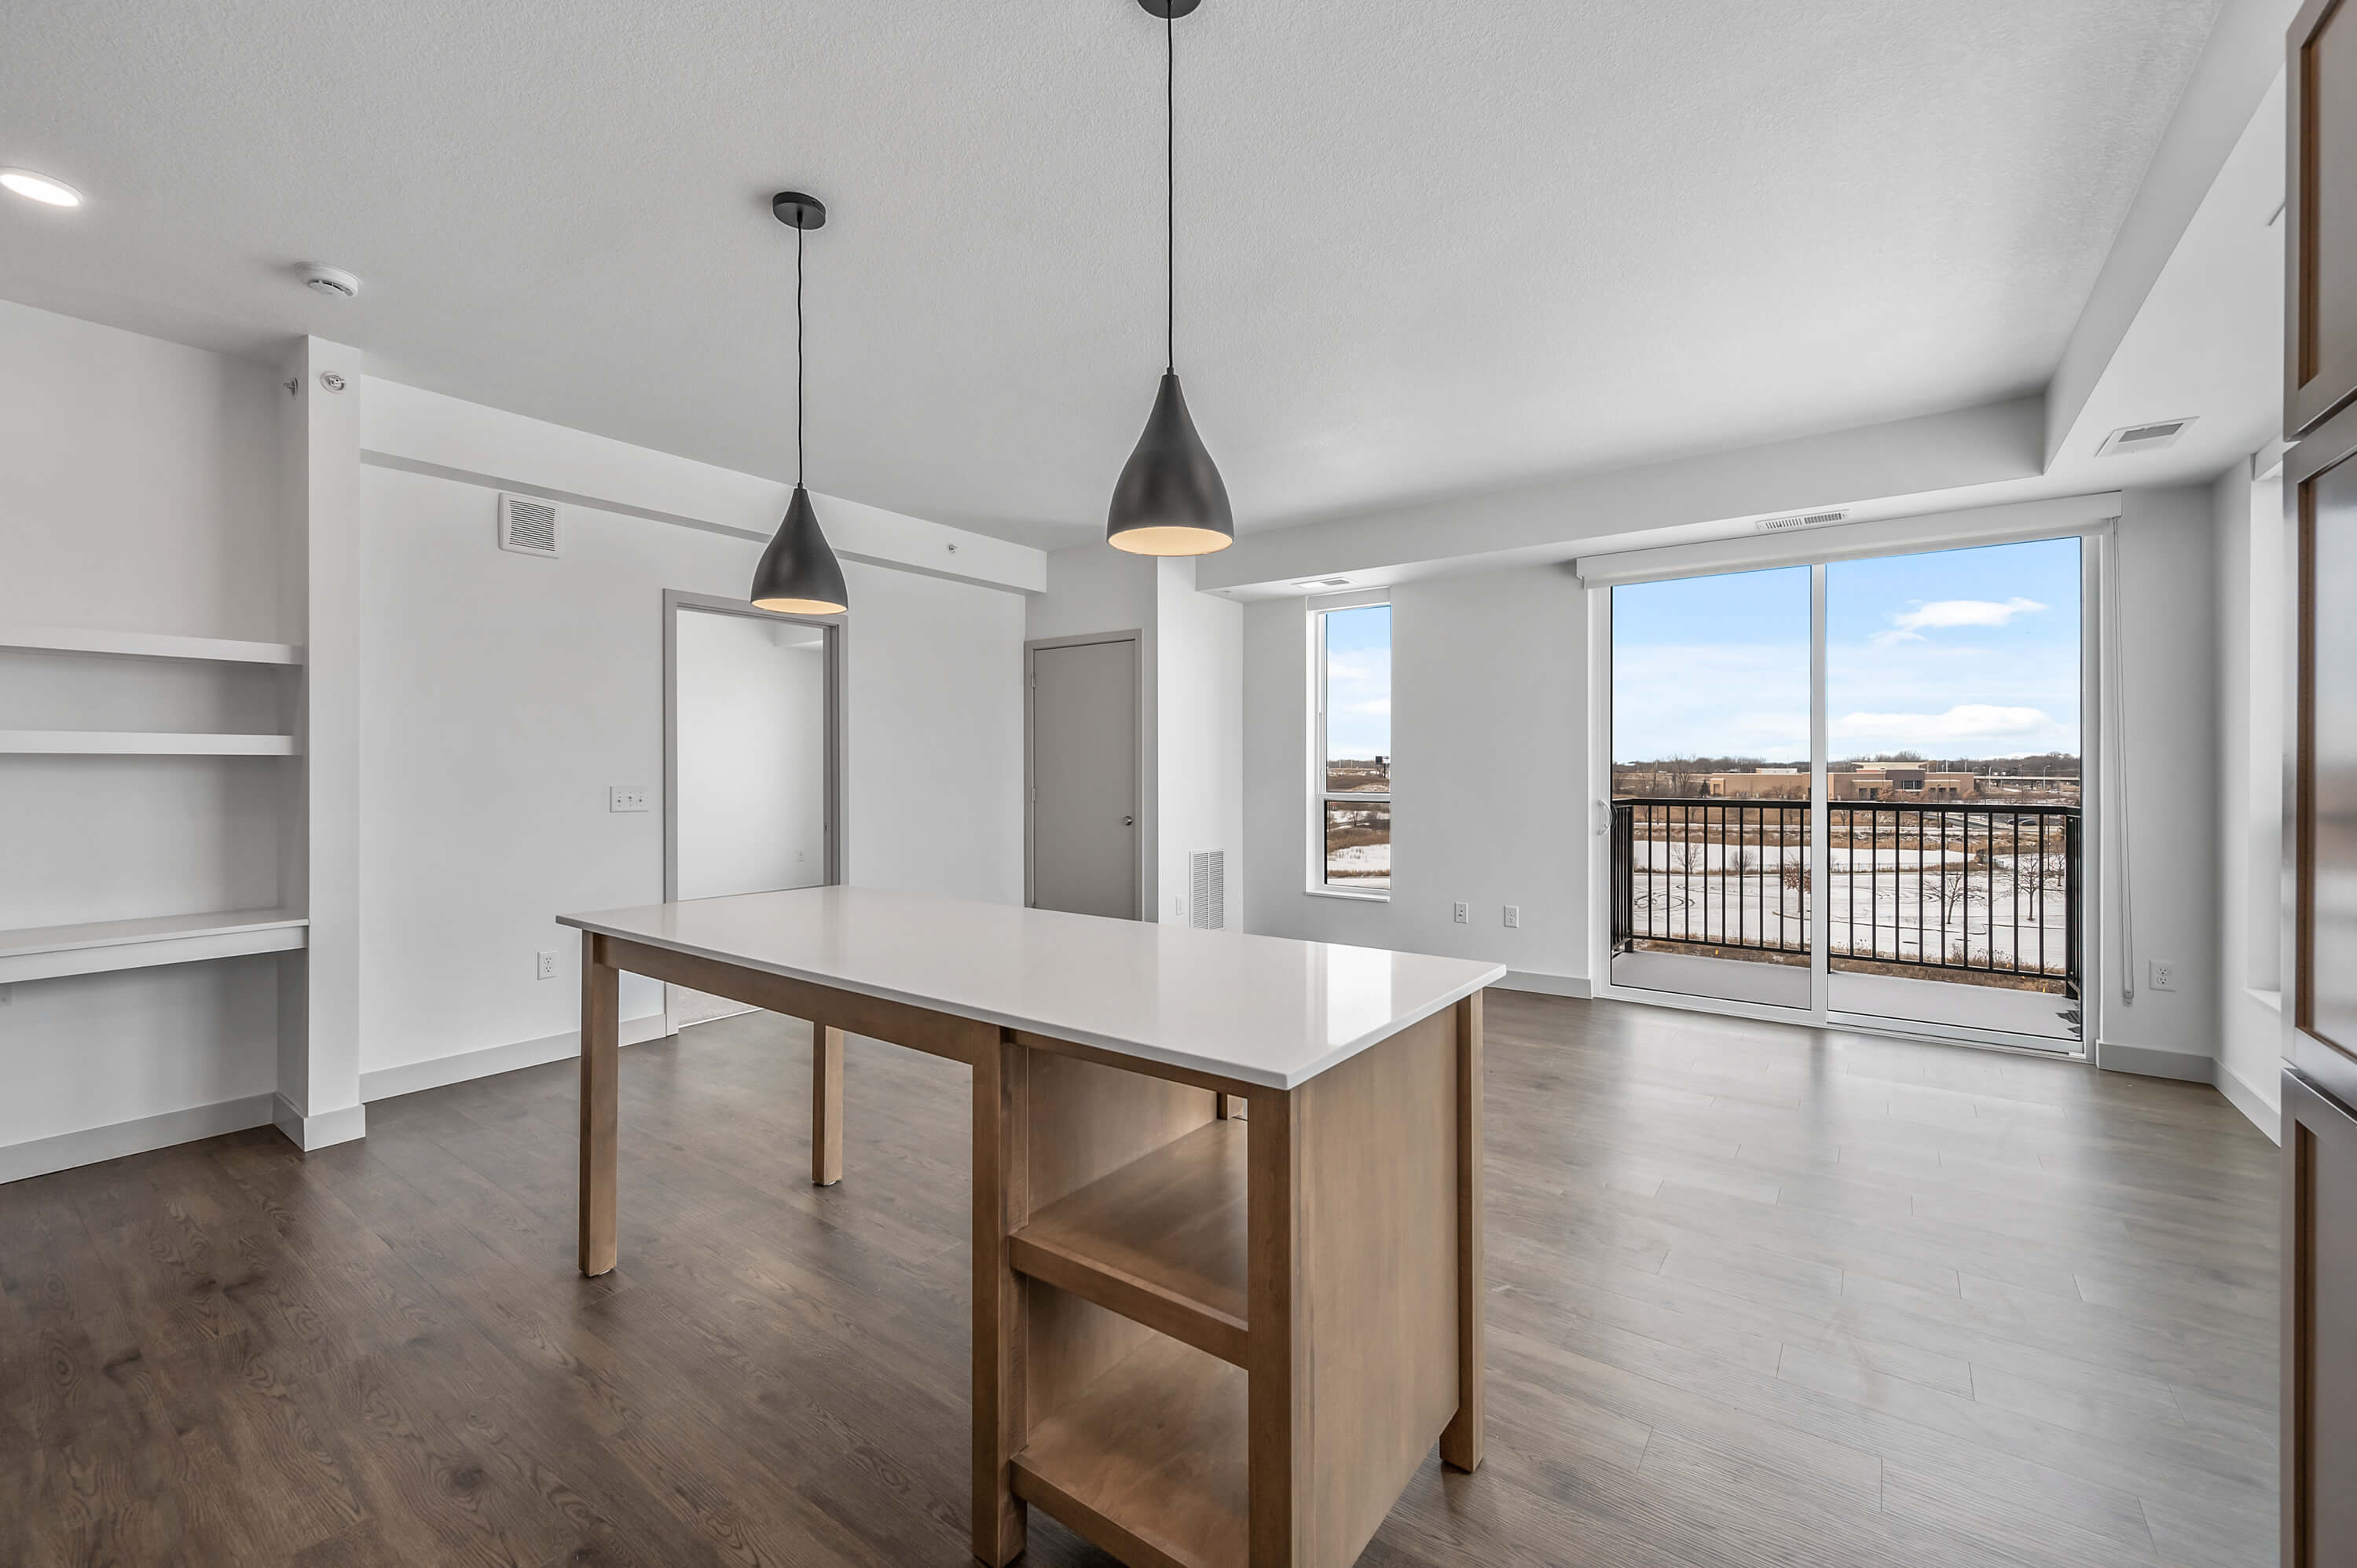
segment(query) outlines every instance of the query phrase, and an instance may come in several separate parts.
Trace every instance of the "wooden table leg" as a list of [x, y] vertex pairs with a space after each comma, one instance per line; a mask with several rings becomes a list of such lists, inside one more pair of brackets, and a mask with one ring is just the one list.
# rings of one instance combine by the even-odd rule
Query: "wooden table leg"
[[619, 971], [604, 962], [604, 938], [593, 933], [583, 934], [580, 1079], [578, 1269], [586, 1276], [599, 1276], [614, 1269], [617, 1260], [618, 1077], [619, 1055]]
[[1023, 1552], [1027, 1539], [1028, 1507], [1012, 1494], [1012, 1458], [1028, 1438], [1025, 1284], [1014, 1269], [1007, 1237], [1028, 1220], [1029, 1093], [1027, 1049], [996, 1028], [976, 1040], [974, 1060], [974, 1305], [973, 1364], [974, 1555], [991, 1568], [1000, 1568]]
[[814, 1185], [830, 1186], [841, 1181], [843, 1171], [844, 1108], [843, 1104], [844, 1031], [830, 1026], [813, 1024], [812, 1179]]
[[1249, 1330], [1247, 1406], [1247, 1559], [1254, 1568], [1292, 1568], [1304, 1558], [1307, 1541], [1303, 1493], [1308, 1481], [1309, 1386], [1304, 1317], [1298, 1298], [1301, 1262], [1298, 1101], [1288, 1090], [1270, 1090], [1247, 1098], [1247, 1313]]
[[1478, 992], [1457, 1004], [1458, 1358], [1459, 1401], [1458, 1412], [1442, 1434], [1439, 1447], [1444, 1463], [1468, 1472], [1479, 1467], [1483, 1455], [1485, 1340], [1484, 1329], [1485, 1280], [1482, 1134], [1482, 993]]

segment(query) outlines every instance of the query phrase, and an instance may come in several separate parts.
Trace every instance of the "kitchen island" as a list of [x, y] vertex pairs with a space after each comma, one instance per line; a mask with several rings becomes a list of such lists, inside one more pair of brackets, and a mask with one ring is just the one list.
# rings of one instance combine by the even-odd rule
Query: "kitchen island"
[[813, 1178], [841, 1180], [843, 1037], [852, 1033], [966, 1063], [973, 1071], [974, 1555], [996, 1568], [1023, 1550], [1027, 1506], [1038, 1506], [1134, 1568], [1340, 1568], [1356, 1560], [1437, 1440], [1443, 1462], [1470, 1471], [1482, 1444], [1481, 991], [1505, 973], [1495, 964], [835, 886], [560, 917], [583, 932], [579, 1265], [590, 1276], [618, 1264], [619, 974], [628, 971], [806, 1020], [813, 1026]]

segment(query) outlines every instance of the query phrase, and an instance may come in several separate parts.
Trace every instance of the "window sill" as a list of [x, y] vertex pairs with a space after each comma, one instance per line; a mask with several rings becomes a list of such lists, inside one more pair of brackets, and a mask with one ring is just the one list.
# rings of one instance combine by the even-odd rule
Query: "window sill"
[[1304, 889], [1305, 894], [1311, 897], [1367, 903], [1389, 903], [1390, 892], [1352, 891], [1326, 886], [1310, 886]]

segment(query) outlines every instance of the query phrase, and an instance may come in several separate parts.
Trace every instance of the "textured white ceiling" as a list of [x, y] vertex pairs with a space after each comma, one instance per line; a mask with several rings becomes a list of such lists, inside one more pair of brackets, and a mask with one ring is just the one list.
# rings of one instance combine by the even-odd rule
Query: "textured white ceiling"
[[[797, 185], [831, 205], [811, 252], [812, 484], [882, 506], [1045, 544], [1091, 538], [1151, 398], [1160, 361], [1160, 27], [1130, 0], [390, 0], [361, 5], [12, 0], [0, 61], [0, 161], [52, 172], [92, 199], [73, 214], [0, 200], [0, 295], [208, 346], [258, 354], [304, 330], [359, 345], [382, 375], [770, 477], [791, 477], [791, 235], [768, 217], [767, 195]], [[1245, 528], [1967, 404], [2043, 384], [2211, 26], [2216, 0], [1208, 0], [1180, 28], [1180, 371]], [[309, 259], [359, 273], [363, 298], [341, 306], [308, 295], [289, 269]]]

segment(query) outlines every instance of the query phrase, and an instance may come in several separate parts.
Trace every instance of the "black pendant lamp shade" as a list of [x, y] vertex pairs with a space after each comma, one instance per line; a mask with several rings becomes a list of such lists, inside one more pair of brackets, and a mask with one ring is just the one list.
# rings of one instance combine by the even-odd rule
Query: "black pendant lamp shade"
[[780, 526], [758, 564], [748, 597], [758, 608], [788, 614], [827, 615], [845, 612], [849, 602], [841, 566], [823, 534], [802, 480], [802, 424], [803, 378], [802, 291], [803, 233], [824, 225], [826, 209], [814, 197], [787, 190], [773, 197], [773, 211], [779, 220], [796, 230], [797, 482]]
[[822, 531], [806, 489], [798, 483], [779, 530], [759, 561], [749, 597], [758, 608], [791, 614], [823, 615], [840, 613], [847, 608], [847, 595], [841, 567]]
[[1222, 549], [1233, 542], [1232, 513], [1223, 480], [1193, 425], [1177, 373], [1166, 371], [1146, 427], [1117, 483], [1109, 511], [1108, 543], [1133, 553], [1176, 556], [1204, 554]]
[[1200, 555], [1223, 549], [1233, 542], [1233, 517], [1224, 483], [1190, 417], [1175, 368], [1175, 48], [1171, 23], [1194, 10], [1199, 0], [1139, 0], [1141, 6], [1166, 24], [1166, 370], [1146, 427], [1119, 478], [1108, 510], [1107, 542], [1114, 547], [1134, 553], [1158, 556]]

